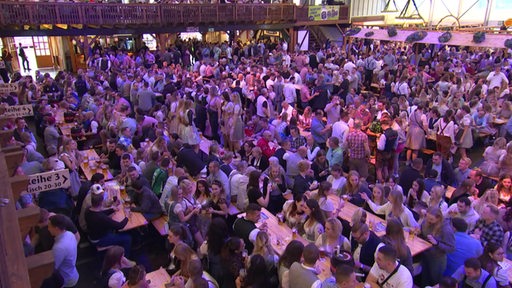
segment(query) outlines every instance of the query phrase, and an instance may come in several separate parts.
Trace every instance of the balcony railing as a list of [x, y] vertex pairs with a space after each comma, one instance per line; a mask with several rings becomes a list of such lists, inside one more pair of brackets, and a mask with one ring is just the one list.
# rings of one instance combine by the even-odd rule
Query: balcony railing
[[[124, 26], [128, 25], [169, 26], [184, 26], [205, 23], [291, 23], [299, 21], [308, 21], [308, 7], [299, 7], [292, 4], [170, 4], [166, 3], [156, 4], [118, 4], [96, 3], [64, 3], [30, 2], [18, 1], [20, 2], [0, 2], [0, 26], [8, 26], [56, 24], [78, 25], [80, 24], [97, 26], [108, 25], [117, 25]], [[340, 20], [348, 24], [348, 6], [340, 6]]]

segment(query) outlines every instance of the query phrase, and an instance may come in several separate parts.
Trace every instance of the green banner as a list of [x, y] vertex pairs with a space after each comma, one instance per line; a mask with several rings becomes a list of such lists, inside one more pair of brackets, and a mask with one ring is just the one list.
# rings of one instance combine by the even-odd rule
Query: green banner
[[339, 6], [329, 6], [325, 5], [327, 6], [309, 6], [308, 15], [308, 19], [311, 21], [338, 20], [339, 18]]

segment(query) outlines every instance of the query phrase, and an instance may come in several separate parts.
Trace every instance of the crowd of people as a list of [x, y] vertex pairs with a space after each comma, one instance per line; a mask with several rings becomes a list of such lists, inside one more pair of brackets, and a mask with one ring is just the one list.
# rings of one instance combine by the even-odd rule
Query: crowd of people
[[[133, 212], [140, 212], [150, 221], [168, 214], [168, 236], [172, 287], [350, 287], [366, 282], [372, 287], [413, 287], [413, 280], [418, 286], [461, 287], [510, 287], [506, 271], [501, 265], [504, 257], [512, 259], [512, 175], [512, 108], [509, 85], [512, 79], [510, 51], [382, 42], [354, 41], [344, 48], [329, 44], [317, 51], [301, 51], [285, 42], [220, 43], [216, 44], [179, 40], [168, 48], [150, 52], [145, 46], [133, 54], [116, 47], [92, 46], [86, 68], [75, 73], [59, 71], [55, 77], [37, 72], [35, 78], [14, 73], [9, 81], [19, 84], [19, 92], [1, 96], [2, 105], [34, 104], [33, 132], [22, 117], [5, 125], [4, 129], [14, 129], [12, 144], [22, 144], [25, 152], [17, 173], [27, 175], [68, 168], [72, 183], [70, 188], [23, 195], [17, 203], [20, 209], [34, 204], [44, 209], [39, 224], [25, 243], [27, 254], [54, 249], [56, 273], [50, 279], [63, 281], [64, 288], [76, 286], [79, 276], [75, 266], [77, 244], [82, 238], [98, 247], [108, 247], [101, 271], [103, 287], [147, 287], [145, 267], [127, 260], [142, 236], [120, 231], [129, 220], [115, 221], [107, 216], [117, 209], [115, 201], [105, 201], [105, 175], [96, 173], [88, 182], [80, 179], [81, 150], [95, 147], [117, 181], [125, 185], [134, 202]], [[277, 216], [311, 244], [290, 241], [280, 256], [272, 248], [265, 224], [259, 225], [262, 206]], [[404, 239], [404, 229], [430, 242], [432, 247], [414, 258]], [[350, 223], [337, 217], [340, 210], [330, 199], [333, 195], [360, 207]], [[321, 281], [314, 269], [321, 252], [330, 256], [332, 277]], [[380, 239], [366, 222], [367, 213], [377, 214], [386, 220], [386, 235]], [[68, 135], [60, 135], [56, 115], [60, 109], [77, 124]], [[430, 158], [423, 155], [432, 136], [437, 144]], [[471, 153], [479, 142], [488, 145], [482, 156]], [[245, 213], [243, 217], [230, 216], [230, 205]], [[445, 194], [449, 187], [455, 188], [449, 198]]]

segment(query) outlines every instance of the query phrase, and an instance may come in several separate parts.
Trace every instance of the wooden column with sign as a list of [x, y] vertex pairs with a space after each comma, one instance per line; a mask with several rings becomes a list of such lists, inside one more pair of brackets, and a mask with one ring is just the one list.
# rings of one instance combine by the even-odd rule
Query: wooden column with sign
[[[52, 250], [26, 257], [23, 245], [31, 230], [40, 221], [40, 208], [36, 206], [16, 210], [15, 204], [23, 193], [27, 193], [31, 179], [24, 175], [14, 175], [17, 168], [23, 161], [25, 154], [21, 147], [8, 142], [12, 137], [12, 130], [0, 134], [0, 184], [5, 188], [0, 190], [0, 287], [30, 287], [37, 288], [41, 286], [42, 282], [52, 274], [55, 265]], [[15, 106], [0, 107], [0, 121], [10, 120], [14, 118], [33, 115], [33, 109], [31, 105], [19, 105]], [[58, 186], [64, 186], [63, 176], [69, 176], [68, 170], [51, 172], [59, 174], [58, 179], [54, 176], [37, 174], [31, 177], [41, 177], [31, 182], [35, 183], [44, 181], [46, 186], [51, 187], [50, 182]], [[13, 86], [1, 86], [7, 90], [17, 88]]]

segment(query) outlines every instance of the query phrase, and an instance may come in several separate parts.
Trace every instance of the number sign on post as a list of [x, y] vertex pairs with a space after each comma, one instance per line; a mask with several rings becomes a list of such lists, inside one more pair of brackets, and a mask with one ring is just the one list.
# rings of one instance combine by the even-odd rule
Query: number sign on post
[[17, 92], [18, 90], [18, 84], [14, 83], [0, 83], [0, 94], [8, 94], [12, 92]]
[[49, 190], [61, 188], [66, 188], [70, 187], [70, 177], [69, 170], [63, 169], [64, 170], [53, 171], [31, 175], [29, 177], [29, 184], [27, 190], [28, 193], [36, 193]]
[[0, 109], [3, 112], [0, 114], [0, 118], [13, 118], [29, 116], [33, 116], [34, 114], [33, 108], [32, 105], [28, 104], [29, 105], [27, 105], [5, 106], [4, 109]]

